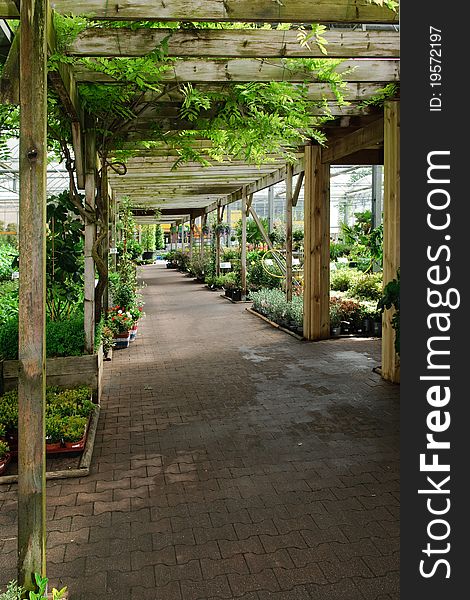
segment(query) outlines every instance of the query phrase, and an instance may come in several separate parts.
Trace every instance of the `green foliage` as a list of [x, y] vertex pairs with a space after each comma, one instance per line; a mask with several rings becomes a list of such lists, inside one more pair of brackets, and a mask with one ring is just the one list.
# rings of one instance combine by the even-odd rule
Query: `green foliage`
[[363, 100], [359, 103], [359, 107], [364, 108], [371, 106], [382, 107], [385, 101], [397, 97], [399, 89], [397, 85], [398, 84], [390, 83], [380, 89], [372, 96]]
[[[46, 351], [47, 357], [70, 356], [78, 356], [84, 354], [84, 326], [83, 317], [75, 317], [65, 321], [48, 321], [46, 324]], [[14, 318], [6, 322], [0, 329], [0, 358], [7, 360], [16, 360], [18, 357], [18, 320]]]
[[256, 311], [265, 316], [272, 321], [282, 325], [286, 325], [299, 328], [303, 326], [303, 301], [301, 296], [294, 296], [291, 302], [287, 302], [285, 293], [277, 289], [271, 289], [263, 288], [259, 290], [250, 292], [249, 299], [253, 301], [253, 307]]
[[145, 224], [147, 225], [142, 225], [141, 230], [141, 243], [144, 251], [154, 251], [156, 248], [156, 224]]
[[[247, 244], [257, 247], [264, 243], [264, 239], [258, 227], [258, 226], [253, 218], [248, 218], [246, 222], [246, 234]], [[242, 231], [242, 227], [241, 220], [239, 220], [236, 226], [236, 230], [237, 238], [240, 245], [241, 243]], [[262, 217], [260, 220], [266, 232], [269, 228], [268, 220]]]
[[395, 331], [395, 350], [398, 355], [400, 355], [400, 272], [398, 269], [396, 278], [388, 282], [384, 287], [382, 296], [379, 301], [377, 307], [382, 313], [387, 309], [394, 309], [394, 312], [391, 321], [392, 326]]
[[84, 268], [83, 249], [83, 225], [82, 220], [71, 201], [69, 192], [66, 190], [59, 194], [48, 198], [47, 207], [47, 219], [48, 225], [46, 243], [47, 260], [46, 265], [46, 303], [49, 318], [53, 320], [63, 320], [82, 310], [83, 292], [83, 272]]
[[355, 298], [373, 300], [378, 300], [382, 295], [382, 272], [378, 272], [376, 273], [361, 273], [353, 279], [352, 283], [348, 291], [348, 295]]
[[270, 288], [268, 289], [280, 288], [282, 284], [282, 278], [276, 277], [268, 273], [263, 266], [262, 258], [264, 253], [262, 252], [253, 251], [247, 253], [247, 284], [249, 289], [253, 291], [263, 288]]
[[13, 271], [17, 270], [16, 262], [18, 255], [18, 251], [13, 247], [9, 245], [0, 245], [0, 281], [10, 280]]
[[346, 243], [338, 242], [330, 242], [330, 260], [334, 261], [343, 256], [348, 256], [351, 250], [351, 245]]
[[350, 226], [344, 223], [340, 223], [341, 236], [344, 244], [351, 247], [349, 251], [349, 257], [351, 261], [355, 260], [362, 269], [366, 271], [371, 270], [374, 265], [382, 266], [383, 258], [383, 224], [373, 230], [372, 225], [372, 213], [368, 209], [367, 211], [355, 213], [356, 221], [354, 225]]
[[350, 289], [354, 282], [360, 274], [360, 271], [355, 269], [344, 268], [342, 269], [332, 270], [330, 274], [330, 284], [331, 290], [344, 292]]
[[160, 250], [165, 248], [164, 235], [162, 228], [160, 224], [156, 224], [155, 235], [155, 248], [156, 250]]
[[18, 280], [13, 281], [0, 282], [0, 328], [8, 321], [18, 315]]
[[[0, 600], [19, 600], [27, 596], [23, 596], [26, 592], [18, 585], [16, 581], [11, 581], [7, 586], [6, 591], [0, 594]], [[38, 592], [29, 591], [27, 598], [29, 600], [47, 600], [46, 594], [47, 582], [48, 582], [47, 578], [42, 578], [39, 574], [35, 573], [35, 580]], [[53, 588], [52, 593], [52, 600], [60, 600], [64, 597], [66, 590], [66, 586], [60, 590]]]
[[[0, 439], [0, 460], [2, 459], [9, 453], [10, 449], [8, 443]], [[1, 595], [0, 597], [1, 599]]]
[[283, 223], [276, 223], [272, 231], [268, 235], [269, 238], [274, 245], [281, 246], [285, 244], [286, 240], [286, 229]]

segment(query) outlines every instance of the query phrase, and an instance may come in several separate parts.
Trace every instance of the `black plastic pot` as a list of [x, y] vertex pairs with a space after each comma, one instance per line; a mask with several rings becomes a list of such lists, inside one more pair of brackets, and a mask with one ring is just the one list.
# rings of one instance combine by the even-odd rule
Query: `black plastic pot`
[[155, 251], [144, 251], [142, 254], [142, 259], [145, 260], [154, 260], [156, 257], [157, 252]]
[[241, 301], [242, 299], [242, 291], [238, 289], [235, 289], [231, 290], [232, 294], [231, 296], [232, 300], [237, 301]]

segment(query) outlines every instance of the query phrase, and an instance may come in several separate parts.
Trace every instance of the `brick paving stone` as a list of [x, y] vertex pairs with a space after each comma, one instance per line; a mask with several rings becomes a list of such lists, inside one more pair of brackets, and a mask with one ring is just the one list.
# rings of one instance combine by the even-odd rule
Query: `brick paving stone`
[[[132, 347], [115, 352], [111, 363], [105, 364], [102, 406], [90, 476], [79, 479], [48, 481], [48, 570], [52, 585], [68, 585], [71, 600], [219, 600], [398, 600], [399, 388], [383, 381], [370, 369], [380, 362], [380, 342], [366, 339], [328, 340], [313, 344], [301, 343], [248, 314], [242, 305], [231, 305], [178, 273], [157, 265], [139, 269], [145, 283], [146, 314]], [[16, 484], [0, 487], [0, 590], [16, 573]]]

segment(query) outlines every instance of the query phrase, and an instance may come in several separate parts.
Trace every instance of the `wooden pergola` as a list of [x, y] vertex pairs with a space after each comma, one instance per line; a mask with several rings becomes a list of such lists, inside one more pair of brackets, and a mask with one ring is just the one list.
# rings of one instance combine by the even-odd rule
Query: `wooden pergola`
[[[348, 84], [344, 95], [349, 104], [339, 107], [331, 90], [310, 71], [289, 70], [288, 58], [324, 58], [316, 43], [300, 46], [296, 30], [258, 29], [163, 29], [97, 28], [82, 31], [66, 50], [73, 57], [144, 57], [168, 35], [168, 55], [175, 58], [174, 66], [163, 75], [166, 91], [157, 98], [148, 93], [128, 127], [125, 140], [129, 147], [152, 138], [152, 127], [156, 122], [164, 132], [194, 129], [194, 125], [178, 117], [182, 96], [178, 85], [189, 82], [201, 90], [223, 90], [237, 82], [284, 81], [307, 83], [312, 117], [325, 111], [313, 102], [324, 99], [335, 120], [326, 124], [327, 146], [309, 143], [297, 150], [297, 160], [293, 167], [274, 155], [271, 162], [257, 166], [238, 160], [227, 160], [204, 168], [198, 163], [185, 163], [174, 171], [175, 149], [162, 143], [158, 148], [136, 152], [123, 176], [109, 170], [111, 230], [118, 200], [129, 197], [141, 216], [152, 217], [157, 208], [162, 222], [194, 223], [215, 210], [220, 223], [224, 206], [242, 200], [243, 237], [246, 241], [246, 218], [249, 213], [258, 218], [251, 205], [254, 193], [286, 180], [287, 280], [292, 269], [292, 209], [299, 191], [293, 188], [293, 175], [304, 181], [304, 206], [305, 216], [304, 335], [309, 341], [329, 338], [329, 206], [329, 165], [384, 164], [384, 282], [394, 278], [399, 267], [399, 149], [400, 115], [398, 100], [386, 101], [383, 110], [362, 107], [361, 103], [389, 83], [399, 83], [399, 46], [397, 14], [368, 0], [201, 0], [129, 1], [108, 3], [97, 0], [71, 1], [21, 0], [21, 12], [15, 0], [0, 0], [0, 19], [21, 19], [21, 46], [15, 40], [3, 70], [0, 94], [2, 101], [21, 103], [20, 158], [20, 359], [22, 367], [19, 382], [20, 423], [19, 502], [19, 580], [28, 583], [32, 572], [45, 568], [44, 420], [45, 278], [46, 129], [47, 57], [56, 47], [51, 9], [60, 13], [86, 15], [96, 20], [273, 23], [324, 23], [332, 26], [326, 33], [328, 58], [345, 59], [336, 67]], [[78, 87], [83, 82], [112, 82], [111, 78], [93, 70], [62, 64], [57, 72], [49, 74], [49, 83], [55, 87], [71, 119], [78, 186], [85, 189], [88, 205], [94, 206], [96, 187], [96, 154], [94, 137], [80, 102]], [[89, 222], [85, 227], [85, 311], [87, 348], [93, 349], [94, 321], [94, 268], [91, 247], [96, 236], [96, 226]], [[399, 381], [399, 365], [393, 343], [394, 335], [388, 310], [383, 319], [382, 374], [389, 381]], [[246, 251], [242, 242], [242, 284], [246, 287]]]

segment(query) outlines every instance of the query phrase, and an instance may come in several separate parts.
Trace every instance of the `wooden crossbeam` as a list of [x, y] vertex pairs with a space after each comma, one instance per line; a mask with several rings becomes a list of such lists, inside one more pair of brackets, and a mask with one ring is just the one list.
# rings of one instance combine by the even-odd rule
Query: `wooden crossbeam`
[[[85, 15], [97, 19], [116, 20], [199, 21], [218, 21], [312, 23], [323, 22], [332, 23], [336, 22], [349, 23], [398, 23], [398, 14], [367, 0], [334, 0], [289, 0], [284, 2], [268, 0], [168, 0], [161, 2], [149, 2], [145, 0], [128, 0], [124, 2], [104, 2], [100, 0], [56, 0], [54, 6], [57, 11], [66, 14]], [[3, 17], [1, 7], [9, 4], [2, 0], [0, 7], [0, 17]]]
[[299, 174], [296, 184], [296, 186], [293, 195], [292, 202], [292, 206], [296, 208], [297, 205], [305, 174], [302, 170]]
[[384, 124], [383, 117], [362, 128], [334, 141], [330, 141], [327, 148], [322, 151], [321, 158], [324, 164], [340, 160], [345, 157], [360, 150], [371, 149], [376, 149], [383, 143], [384, 135]]
[[[67, 54], [75, 56], [135, 57], [147, 55], [164, 41], [168, 49], [167, 54], [171, 57], [252, 58], [325, 57], [315, 40], [303, 46], [299, 43], [298, 30], [293, 29], [287, 31], [259, 29], [241, 29], [237, 30], [207, 29], [181, 30], [170, 29], [90, 28], [80, 33], [67, 49]], [[399, 33], [395, 31], [330, 30], [324, 34], [329, 58], [399, 58]]]
[[[361, 82], [346, 82], [342, 94], [345, 100], [350, 101], [360, 101], [375, 95], [383, 86], [382, 84]], [[306, 91], [307, 99], [312, 101], [321, 100], [330, 100], [335, 101], [336, 97], [330, 85], [326, 83], [309, 83], [305, 85]], [[173, 85], [168, 84], [167, 89], [165, 94], [149, 92], [144, 95], [143, 102], [152, 103], [162, 101], [181, 102], [185, 99], [180, 88]], [[194, 86], [203, 93], [211, 92], [228, 93], [235, 84], [227, 81], [216, 83], [195, 83]]]
[[[256, 81], [261, 82], [278, 81], [301, 82], [308, 81], [313, 82], [318, 81], [317, 73], [306, 68], [299, 68], [291, 64], [289, 59], [272, 59], [268, 60], [254, 59], [205, 60], [196, 59], [177, 60], [162, 76], [162, 82], [221, 82], [234, 81], [243, 82]], [[345, 60], [333, 70], [342, 75], [345, 81], [356, 82], [394, 82], [399, 81], [399, 61], [395, 59], [373, 60]], [[75, 65], [74, 70], [76, 80], [80, 82], [113, 82], [113, 78], [101, 72], [92, 70], [81, 65]]]

